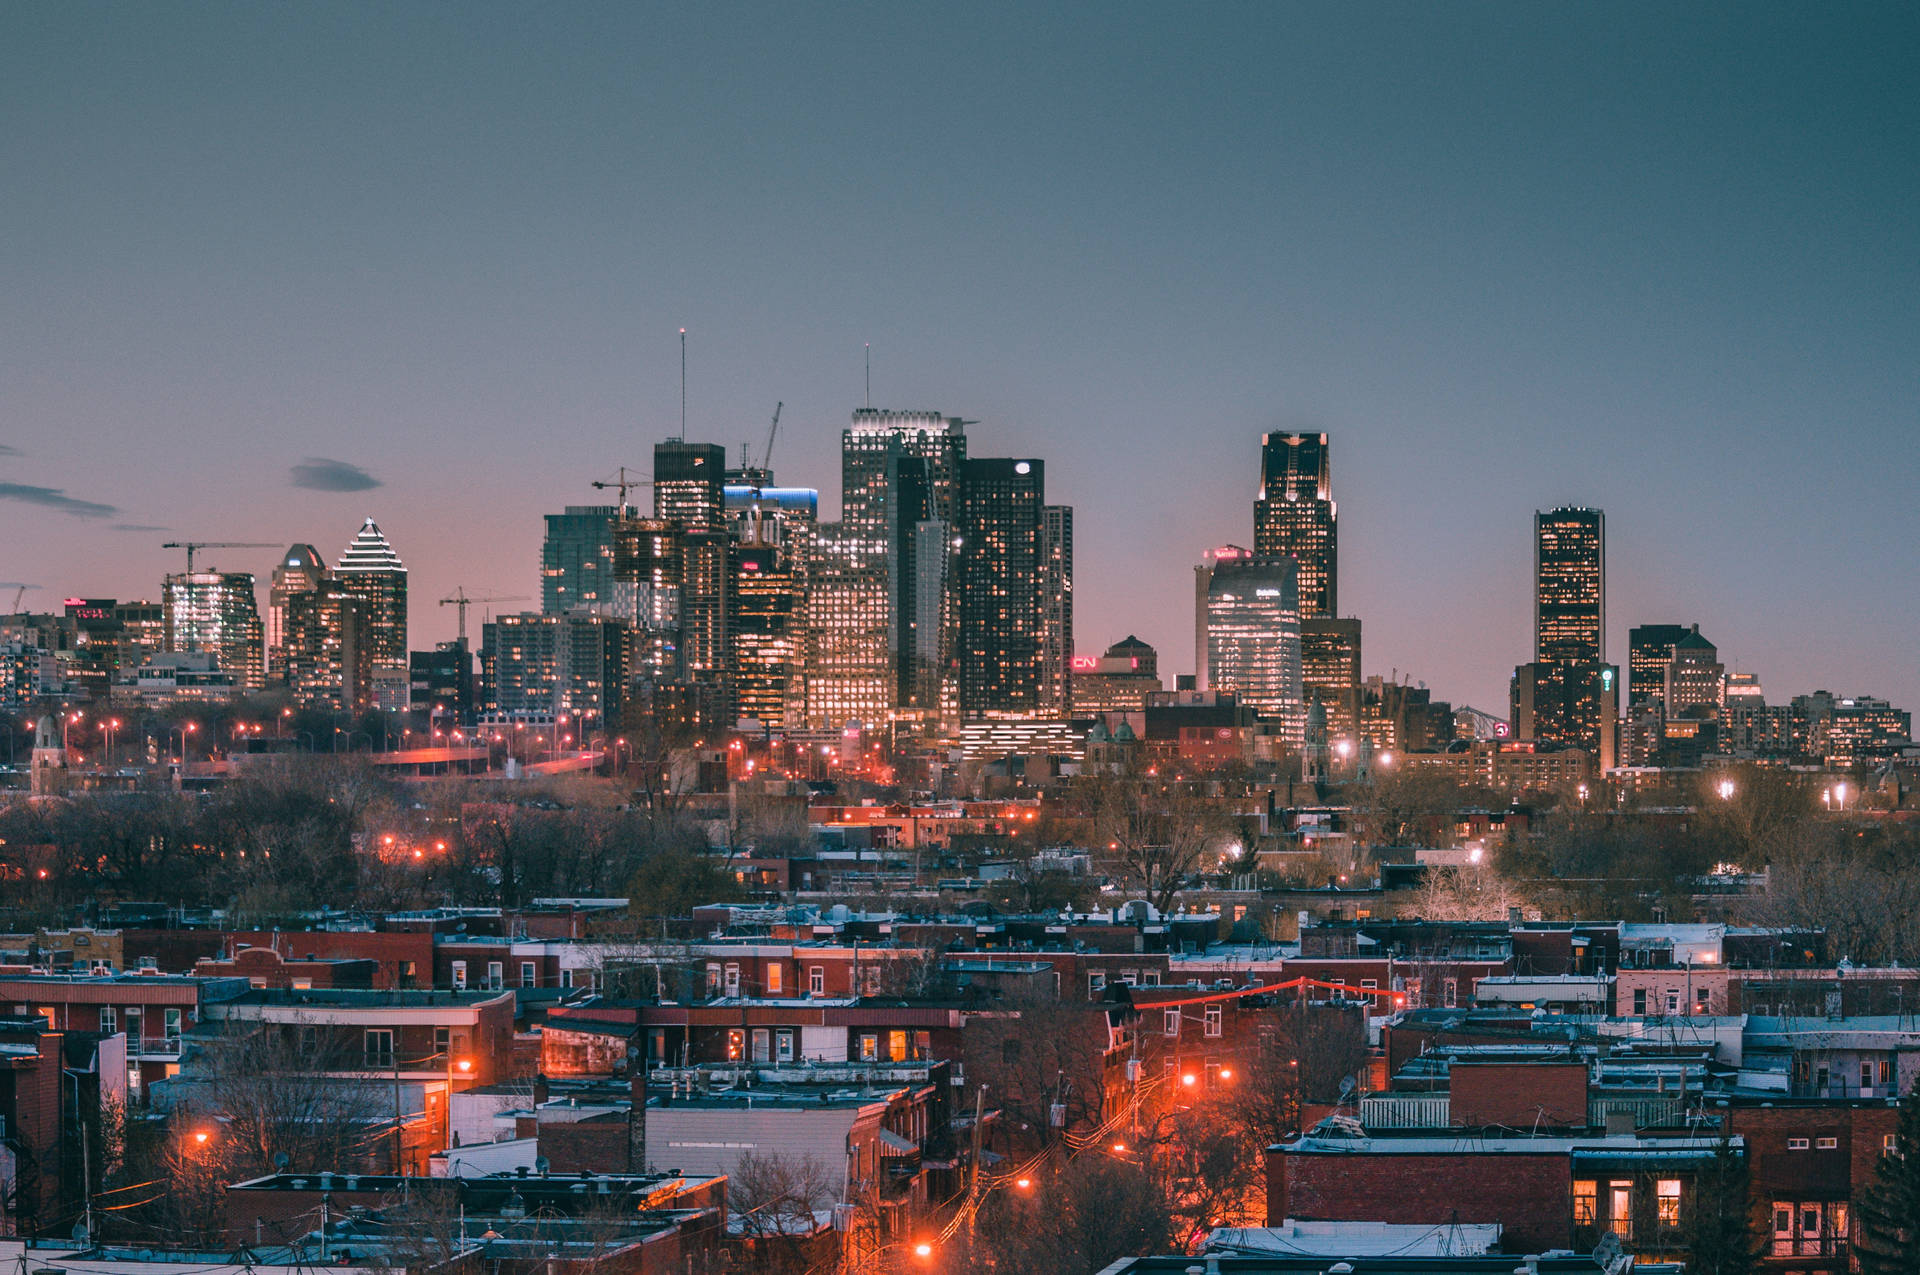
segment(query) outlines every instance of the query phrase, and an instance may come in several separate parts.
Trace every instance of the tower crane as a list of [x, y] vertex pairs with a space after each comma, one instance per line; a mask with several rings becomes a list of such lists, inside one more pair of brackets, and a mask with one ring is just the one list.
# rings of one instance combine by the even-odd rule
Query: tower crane
[[652, 485], [652, 478], [637, 475], [629, 479], [627, 467], [621, 466], [614, 480], [595, 481], [591, 483], [592, 487], [598, 490], [614, 489], [618, 491], [621, 511], [625, 513], [628, 506], [627, 494], [630, 489]]
[[464, 593], [464, 586], [458, 586], [453, 594], [438, 600], [440, 606], [453, 605], [457, 607], [458, 623], [458, 643], [464, 651], [467, 647], [466, 624], [468, 607], [475, 603], [485, 603], [528, 601], [532, 599], [521, 595], [505, 596], [470, 597]]
[[207, 548], [273, 548], [278, 546], [259, 542], [165, 542], [162, 547], [169, 549], [184, 549], [186, 553], [187, 573], [192, 574], [194, 570], [194, 556], [196, 551]]
[[12, 604], [11, 613], [19, 614], [25, 591], [39, 589], [37, 585], [24, 583], [16, 584], [9, 582], [16, 590]]
[[779, 401], [773, 414], [767, 443], [763, 455], [761, 468], [767, 472], [769, 481], [771, 481], [771, 460], [781, 412], [784, 405], [783, 401]]

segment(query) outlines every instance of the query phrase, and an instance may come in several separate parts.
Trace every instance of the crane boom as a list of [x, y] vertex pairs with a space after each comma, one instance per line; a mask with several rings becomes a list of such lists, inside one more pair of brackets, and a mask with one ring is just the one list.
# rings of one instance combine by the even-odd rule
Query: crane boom
[[630, 489], [642, 486], [652, 485], [652, 478], [637, 475], [629, 479], [627, 467], [623, 466], [619, 468], [616, 479], [592, 482], [591, 486], [598, 490], [616, 489], [619, 494], [621, 513], [626, 513], [628, 504], [627, 494]]
[[260, 542], [165, 542], [161, 547], [169, 549], [184, 549], [186, 553], [187, 573], [192, 574], [194, 570], [194, 556], [197, 550], [208, 548], [272, 548], [276, 545]]
[[462, 649], [466, 650], [466, 621], [468, 607], [474, 603], [485, 603], [527, 601], [531, 599], [521, 595], [498, 595], [482, 597], [471, 597], [465, 594], [464, 586], [457, 586], [453, 594], [438, 600], [440, 606], [453, 605], [457, 607], [458, 625], [458, 641]]
[[761, 468], [767, 472], [771, 482], [771, 460], [781, 412], [784, 405], [783, 401], [778, 401], [773, 415], [766, 446], [763, 456]]

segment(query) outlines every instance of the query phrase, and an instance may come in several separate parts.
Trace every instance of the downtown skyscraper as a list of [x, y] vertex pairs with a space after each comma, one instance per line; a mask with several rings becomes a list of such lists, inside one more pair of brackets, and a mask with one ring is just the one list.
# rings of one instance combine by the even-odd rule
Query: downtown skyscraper
[[265, 684], [264, 631], [255, 596], [255, 578], [252, 573], [199, 570], [166, 575], [163, 586], [164, 645], [167, 651], [211, 654], [218, 668], [232, 675], [235, 685], [245, 690], [260, 690]]
[[1338, 616], [1338, 509], [1331, 492], [1331, 458], [1328, 434], [1275, 432], [1263, 437], [1261, 483], [1255, 506], [1254, 555], [1261, 558], [1284, 557], [1296, 562], [1301, 677], [1305, 694], [1323, 703], [1332, 737], [1357, 734], [1362, 640], [1359, 619]]
[[1555, 743], [1584, 749], [1602, 771], [1618, 764], [1619, 670], [1605, 661], [1605, 516], [1599, 509], [1565, 507], [1536, 512], [1534, 526], [1535, 660], [1516, 669], [1512, 686], [1513, 729], [1518, 738], [1539, 743]]
[[384, 711], [405, 711], [409, 684], [408, 611], [408, 570], [373, 518], [368, 516], [335, 565], [334, 573], [343, 589], [360, 603], [359, 652], [367, 667], [367, 703]]

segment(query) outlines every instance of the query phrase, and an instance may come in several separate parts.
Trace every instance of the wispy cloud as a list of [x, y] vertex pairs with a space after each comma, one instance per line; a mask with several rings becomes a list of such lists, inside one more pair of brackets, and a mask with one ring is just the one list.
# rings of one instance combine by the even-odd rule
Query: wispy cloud
[[120, 532], [157, 533], [170, 531], [168, 526], [130, 523], [114, 523], [109, 529]]
[[62, 489], [14, 483], [0, 483], [0, 500], [11, 500], [57, 510], [77, 517], [96, 518], [112, 516], [118, 512], [117, 507], [67, 496]]
[[24, 454], [19, 449], [5, 444], [0, 444], [0, 456], [19, 456]]
[[361, 492], [379, 487], [383, 484], [361, 467], [344, 461], [317, 457], [309, 457], [290, 468], [290, 481], [293, 486], [311, 490], [334, 492]]

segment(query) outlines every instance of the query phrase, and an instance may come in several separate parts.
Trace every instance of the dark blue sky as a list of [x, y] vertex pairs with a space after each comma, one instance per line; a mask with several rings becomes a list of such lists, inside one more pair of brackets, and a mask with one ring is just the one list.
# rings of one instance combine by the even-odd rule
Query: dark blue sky
[[[1261, 432], [1303, 426], [1331, 433], [1343, 535], [1342, 608], [1365, 619], [1367, 671], [1408, 671], [1447, 697], [1504, 713], [1510, 667], [1529, 656], [1530, 513], [1563, 502], [1609, 512], [1611, 655], [1632, 623], [1694, 621], [1776, 699], [1817, 686], [1920, 703], [1914, 504], [1920, 372], [1920, 9], [1913, 6], [1396, 5], [818, 6], [11, 5], [0, 18], [0, 576], [63, 594], [154, 596], [172, 535], [341, 547], [371, 512], [413, 568], [415, 644], [452, 635], [451, 588], [536, 595], [540, 513], [597, 499], [586, 483], [647, 457], [678, 420], [677, 328], [690, 328], [689, 437], [759, 447], [775, 400], [787, 402], [775, 468], [837, 504], [837, 433], [861, 395], [861, 345], [874, 343], [874, 403], [976, 417], [974, 452], [1046, 456], [1051, 496], [1078, 510], [1078, 646], [1092, 652], [1132, 630], [1191, 668], [1191, 566], [1207, 545], [1249, 539]], [[227, 551], [209, 562], [267, 573], [272, 551]]]

